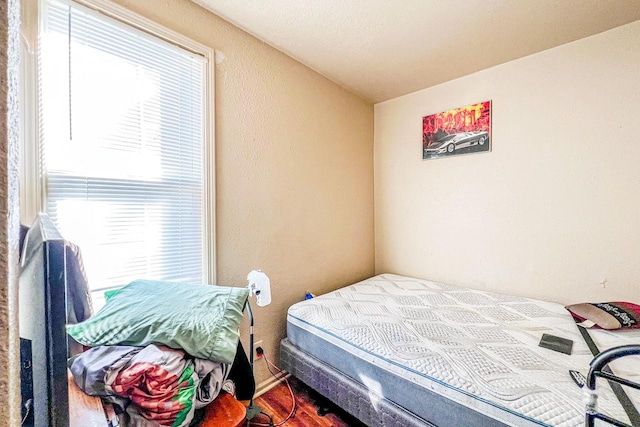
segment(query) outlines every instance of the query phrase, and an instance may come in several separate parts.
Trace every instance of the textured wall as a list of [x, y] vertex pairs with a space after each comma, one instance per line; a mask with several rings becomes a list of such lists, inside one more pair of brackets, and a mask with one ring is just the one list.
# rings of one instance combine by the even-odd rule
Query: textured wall
[[[375, 161], [376, 271], [389, 271], [498, 291], [533, 296], [565, 303], [589, 300], [638, 300], [640, 277], [640, 167], [640, 119], [640, 79], [640, 21], [374, 106], [375, 108]], [[489, 99], [493, 100], [493, 153], [421, 161], [421, 117], [429, 114]]]
[[[306, 290], [323, 293], [373, 274], [373, 106], [326, 79], [303, 65], [187, 0], [163, 1], [115, 0], [124, 6], [218, 51], [215, 88], [217, 212], [217, 262], [218, 284], [245, 286], [247, 273], [254, 268], [262, 268], [272, 279], [273, 303], [268, 307], [254, 309], [256, 320], [256, 340], [264, 340], [263, 346], [268, 356], [276, 358], [279, 340], [285, 335], [286, 310], [293, 303], [302, 299]], [[269, 376], [260, 363], [257, 377], [260, 382]]]
[[19, 355], [17, 313], [17, 271], [19, 198], [18, 183], [18, 158], [19, 116], [18, 103], [19, 47], [19, 0], [0, 0], [0, 374], [0, 424], [10, 426], [20, 426]]

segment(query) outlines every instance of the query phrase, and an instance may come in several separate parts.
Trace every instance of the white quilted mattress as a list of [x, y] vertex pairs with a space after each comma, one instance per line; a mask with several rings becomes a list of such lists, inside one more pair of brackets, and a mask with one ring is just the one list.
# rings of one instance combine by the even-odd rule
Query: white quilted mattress
[[[474, 290], [396, 275], [384, 274], [295, 305], [289, 309], [288, 320], [290, 324], [345, 350], [358, 359], [398, 375], [411, 382], [508, 425], [546, 425], [567, 427], [584, 425], [584, 392], [569, 378], [568, 370], [575, 369], [586, 375], [592, 357], [572, 318], [560, 304]], [[640, 330], [610, 331], [592, 330], [591, 335], [601, 350], [619, 345], [640, 343]], [[598, 409], [627, 422], [626, 415], [605, 381], [600, 380]], [[574, 340], [572, 356], [541, 348], [538, 344], [543, 332]], [[629, 357], [611, 364], [615, 373], [640, 382], [640, 358]], [[634, 390], [627, 390], [636, 406], [640, 408], [640, 394]]]

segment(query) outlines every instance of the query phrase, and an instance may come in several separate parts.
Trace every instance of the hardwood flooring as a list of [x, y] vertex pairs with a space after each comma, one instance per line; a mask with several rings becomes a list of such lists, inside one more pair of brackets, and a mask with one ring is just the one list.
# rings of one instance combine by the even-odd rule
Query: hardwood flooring
[[71, 427], [107, 427], [107, 421], [101, 400], [97, 397], [90, 396], [84, 393], [76, 384], [68, 370], [69, 415], [69, 423]]
[[[329, 402], [294, 378], [290, 377], [289, 380], [297, 400], [297, 410], [294, 417], [284, 424], [283, 427], [367, 427]], [[258, 398], [255, 401], [262, 409], [273, 417], [275, 424], [284, 419], [290, 412], [292, 405], [290, 393], [285, 383], [283, 382]], [[268, 423], [268, 417], [261, 415], [250, 422], [248, 426], [256, 426], [257, 422]], [[329, 408], [331, 412], [323, 416], [317, 414], [318, 408]]]

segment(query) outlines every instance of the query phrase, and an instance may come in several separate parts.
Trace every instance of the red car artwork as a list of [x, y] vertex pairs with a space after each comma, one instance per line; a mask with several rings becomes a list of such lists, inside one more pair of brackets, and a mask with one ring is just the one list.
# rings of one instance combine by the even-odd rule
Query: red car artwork
[[487, 101], [423, 117], [423, 159], [430, 159], [444, 156], [487, 151], [491, 150], [490, 130], [491, 126], [491, 102]]

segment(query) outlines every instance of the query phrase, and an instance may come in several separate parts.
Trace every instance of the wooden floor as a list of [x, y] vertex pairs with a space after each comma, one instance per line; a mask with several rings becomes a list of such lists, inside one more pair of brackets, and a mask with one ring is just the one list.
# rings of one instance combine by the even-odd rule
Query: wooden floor
[[[295, 394], [297, 402], [297, 410], [295, 416], [282, 426], [286, 427], [365, 427], [363, 424], [331, 404], [308, 388], [302, 383], [291, 377], [289, 380]], [[284, 419], [290, 412], [292, 405], [289, 389], [283, 382], [263, 395], [257, 398], [255, 402], [266, 412], [272, 416], [275, 424]], [[257, 416], [248, 426], [255, 426], [257, 422], [268, 422], [268, 418], [264, 416]], [[331, 409], [331, 413], [321, 416], [317, 414], [319, 407]]]
[[77, 386], [69, 370], [68, 373], [69, 412], [69, 423], [70, 427], [107, 427], [107, 420], [101, 399], [100, 398], [87, 395]]

